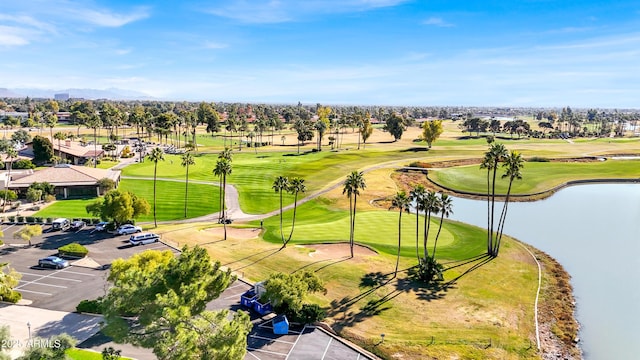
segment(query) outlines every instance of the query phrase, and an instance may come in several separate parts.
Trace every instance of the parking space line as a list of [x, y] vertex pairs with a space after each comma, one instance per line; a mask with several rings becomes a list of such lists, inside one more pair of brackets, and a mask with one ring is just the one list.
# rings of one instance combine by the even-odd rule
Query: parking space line
[[25, 292], [39, 294], [43, 295], [52, 296], [52, 294], [50, 293], [40, 292], [28, 290], [22, 289], [20, 289], [20, 292]]
[[262, 352], [271, 354], [281, 356], [288, 356], [287, 354], [276, 352], [254, 348], [247, 347], [247, 350], [254, 351]]
[[227, 288], [226, 290], [232, 289], [237, 287], [246, 286], [244, 283], [241, 283], [234, 285]]
[[27, 283], [28, 284], [17, 286], [19, 287], [17, 287], [13, 289], [17, 289], [24, 286], [30, 284], [28, 283], [33, 283], [42, 279], [53, 276], [54, 275], [61, 272], [62, 271], [58, 270], [48, 275], [43, 276], [38, 279], [35, 280]]
[[249, 335], [249, 337], [250, 337], [258, 339], [266, 340], [283, 343], [290, 344], [294, 344], [294, 342], [287, 341], [270, 338], [257, 335]]
[[[54, 279], [62, 280], [66, 280], [74, 282], [83, 282], [80, 280], [67, 278], [50, 276], [49, 278]], [[21, 273], [23, 272], [19, 273], [23, 275], [38, 276], [42, 276], [44, 275], [28, 273]], [[38, 280], [33, 280], [36, 281]]]
[[296, 340], [286, 357], [285, 360], [289, 358], [290, 354], [292, 353], [296, 346], [298, 342], [302, 335], [302, 334], [306, 328], [306, 325], [305, 325], [302, 330], [299, 334]]
[[256, 359], [260, 360], [262, 360], [251, 352], [249, 351], [246, 353], [252, 356]]
[[[273, 329], [273, 327], [266, 324], [270, 324], [271, 322], [272, 321], [268, 321], [258, 325], [258, 327], [263, 328], [269, 329]], [[291, 330], [287, 331], [291, 334], [300, 334], [302, 333], [297, 331]], [[306, 326], [305, 327], [306, 329]], [[304, 332], [304, 329], [303, 330]]]
[[239, 298], [237, 297], [241, 294], [239, 293], [237, 294], [236, 294], [229, 296], [223, 298], [223, 300], [227, 300], [235, 298]]
[[329, 341], [322, 356], [321, 360], [325, 360], [324, 359], [330, 346], [332, 342], [333, 338], [332, 339], [330, 336]]
[[15, 226], [15, 224], [12, 224], [7, 227], [2, 229], [2, 231], [5, 231]]
[[358, 355], [356, 359], [357, 360], [359, 360], [361, 355], [360, 351], [359, 353], [358, 351]]
[[90, 274], [78, 272], [70, 271], [71, 270], [66, 270], [63, 272], [67, 273], [81, 275], [93, 277], [97, 276], [94, 274]]
[[36, 280], [27, 282], [22, 280], [18, 281], [26, 283], [23, 285], [21, 285], [13, 289], [18, 289], [24, 286], [31, 284], [46, 286], [61, 288], [67, 288], [66, 286], [56, 285], [44, 283], [40, 283], [36, 282], [40, 279]]

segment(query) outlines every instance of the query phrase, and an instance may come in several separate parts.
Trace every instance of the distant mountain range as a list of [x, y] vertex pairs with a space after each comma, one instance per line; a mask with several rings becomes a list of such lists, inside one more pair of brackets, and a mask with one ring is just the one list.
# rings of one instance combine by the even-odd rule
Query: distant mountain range
[[38, 98], [54, 98], [54, 94], [68, 93], [70, 98], [95, 99], [124, 100], [157, 100], [157, 99], [141, 92], [134, 91], [115, 88], [101, 89], [75, 89], [75, 88], [55, 90], [47, 89], [21, 88], [10, 89], [4, 88], [0, 88], [0, 98], [21, 98], [25, 97]]

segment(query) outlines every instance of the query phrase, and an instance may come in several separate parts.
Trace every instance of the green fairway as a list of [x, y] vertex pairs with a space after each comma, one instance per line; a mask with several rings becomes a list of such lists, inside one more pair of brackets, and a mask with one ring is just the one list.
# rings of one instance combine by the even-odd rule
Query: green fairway
[[[312, 201], [298, 207], [295, 227], [291, 242], [300, 243], [347, 242], [349, 237], [349, 211], [331, 211], [317, 202]], [[397, 250], [398, 230], [398, 211], [365, 211], [356, 214], [355, 242], [369, 246], [381, 252], [395, 255]], [[438, 254], [443, 257], [451, 258], [474, 256], [486, 250], [469, 236], [468, 227], [462, 227], [454, 222], [445, 220], [438, 242]], [[402, 219], [402, 237], [401, 256], [415, 256], [415, 214], [404, 213]], [[264, 236], [265, 240], [276, 243], [281, 243], [279, 224], [279, 215], [264, 220], [264, 225], [267, 230]], [[438, 229], [439, 219], [432, 217], [429, 234], [428, 251], [431, 252], [436, 233]], [[283, 213], [283, 230], [286, 239], [291, 230], [291, 219], [293, 210]], [[422, 250], [423, 217], [420, 215], [419, 243]]]
[[[412, 152], [392, 151], [345, 151], [337, 152], [327, 151], [302, 154], [275, 152], [254, 153], [250, 151], [233, 154], [233, 171], [227, 178], [228, 183], [236, 186], [240, 194], [240, 202], [242, 210], [247, 213], [256, 214], [263, 213], [277, 209], [279, 205], [279, 197], [272, 188], [273, 181], [277, 176], [302, 177], [305, 181], [308, 192], [316, 191], [330, 183], [341, 180], [351, 171], [390, 161], [406, 159], [407, 163], [414, 157], [419, 157]], [[194, 180], [217, 181], [212, 172], [217, 160], [217, 154], [202, 154], [195, 157], [196, 164], [190, 167], [190, 179]], [[165, 155], [165, 161], [158, 163], [158, 177], [167, 178], [184, 179], [185, 170], [178, 155]], [[153, 177], [154, 162], [147, 161], [126, 167], [123, 171], [123, 175], [137, 177]], [[287, 194], [283, 196], [285, 205], [293, 202], [293, 196]]]
[[[522, 171], [523, 179], [514, 181], [512, 188], [512, 194], [531, 194], [549, 190], [568, 181], [575, 180], [598, 179], [623, 179], [638, 178], [640, 174], [640, 160], [609, 160], [607, 161], [581, 162], [526, 162]], [[479, 165], [474, 165], [434, 170], [429, 172], [429, 178], [441, 185], [459, 191], [486, 194], [486, 182], [487, 170], [479, 168]], [[507, 190], [508, 184], [508, 178], [500, 179], [504, 171], [500, 167], [496, 184], [496, 193], [504, 194]]]
[[[184, 218], [184, 198], [185, 184], [180, 182], [164, 181], [157, 181], [157, 217], [158, 221], [178, 220]], [[188, 218], [197, 217], [219, 211], [218, 202], [218, 186], [196, 184], [189, 182]], [[34, 216], [49, 217], [88, 218], [85, 208], [87, 204], [93, 203], [96, 199], [79, 199], [61, 200], [36, 213]], [[151, 208], [149, 214], [139, 218], [138, 221], [153, 221], [153, 180], [141, 180], [123, 179], [120, 184], [120, 189], [129, 191], [146, 199], [149, 203]]]
[[[102, 354], [98, 352], [83, 349], [75, 348], [71, 348], [66, 351], [66, 354], [70, 360], [99, 360], [103, 359]], [[120, 360], [131, 360], [130, 358], [126, 357], [119, 357]]]

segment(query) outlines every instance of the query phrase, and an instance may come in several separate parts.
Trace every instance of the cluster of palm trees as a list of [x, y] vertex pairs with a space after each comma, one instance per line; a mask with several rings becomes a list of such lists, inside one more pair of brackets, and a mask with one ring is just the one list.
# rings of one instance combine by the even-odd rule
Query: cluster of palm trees
[[[488, 151], [485, 154], [482, 162], [480, 166], [481, 169], [487, 169], [487, 253], [492, 257], [497, 257], [499, 252], [508, 208], [513, 181], [522, 179], [522, 175], [521, 171], [524, 165], [524, 160], [518, 151], [508, 151], [503, 144], [497, 143], [490, 143]], [[509, 182], [502, 209], [496, 227], [495, 216], [496, 184], [497, 173], [500, 163], [505, 171], [501, 178], [508, 178]]]
[[347, 177], [344, 183], [343, 193], [348, 196], [350, 204], [349, 208], [350, 220], [350, 234], [349, 238], [350, 252], [350, 257], [354, 258], [354, 239], [355, 225], [357, 202], [357, 198], [360, 194], [360, 190], [364, 190], [366, 188], [366, 184], [364, 180], [364, 173], [360, 171], [352, 171]]
[[223, 223], [224, 231], [224, 240], [227, 240], [227, 233], [226, 202], [225, 198], [226, 194], [226, 184], [227, 176], [232, 173], [232, 152], [231, 148], [226, 148], [219, 153], [215, 168], [213, 170], [214, 175], [218, 176], [220, 181], [219, 204], [220, 205], [219, 222]]
[[[280, 229], [281, 239], [283, 243], [282, 248], [285, 248], [288, 243], [291, 239], [294, 231], [296, 217], [298, 194], [306, 192], [306, 186], [304, 183], [304, 179], [297, 177], [290, 179], [284, 176], [278, 176], [274, 181], [272, 187], [279, 195], [280, 213], [279, 211], [280, 219]], [[290, 233], [287, 239], [285, 240], [283, 229], [283, 192], [286, 191], [294, 195], [294, 203], [292, 223]]]
[[[409, 212], [412, 206], [415, 208], [416, 218], [415, 243], [416, 255], [419, 265], [419, 273], [421, 278], [426, 281], [430, 281], [437, 275], [440, 268], [435, 259], [437, 244], [445, 217], [449, 217], [452, 213], [452, 199], [449, 195], [442, 193], [437, 193], [431, 190], [427, 191], [423, 185], [417, 185], [411, 190], [409, 196], [403, 191], [398, 192], [391, 200], [391, 208], [397, 208], [399, 211], [398, 226], [398, 239], [397, 258], [394, 276], [396, 276], [398, 270], [401, 246], [402, 220], [402, 212]], [[427, 247], [432, 216], [435, 216], [440, 214], [438, 229], [434, 239], [433, 250], [430, 255]], [[421, 256], [419, 248], [420, 230], [420, 213], [424, 213], [423, 220], [422, 243], [423, 251]]]

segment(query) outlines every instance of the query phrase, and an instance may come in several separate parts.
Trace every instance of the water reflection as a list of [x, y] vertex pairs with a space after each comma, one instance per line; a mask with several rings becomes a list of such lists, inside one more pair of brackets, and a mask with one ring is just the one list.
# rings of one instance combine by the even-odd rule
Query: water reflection
[[[558, 260], [571, 275], [578, 307], [577, 317], [582, 326], [581, 337], [586, 359], [637, 359], [640, 353], [640, 245], [638, 238], [640, 227], [640, 185], [628, 184], [598, 184], [576, 186], [564, 189], [548, 199], [529, 203], [510, 203], [505, 232], [546, 252]], [[454, 219], [486, 228], [486, 202], [456, 198], [453, 203]]]

